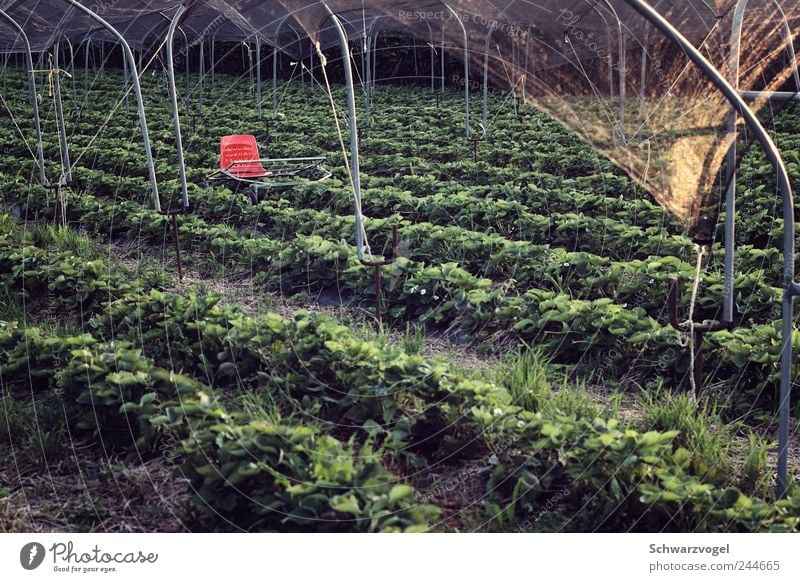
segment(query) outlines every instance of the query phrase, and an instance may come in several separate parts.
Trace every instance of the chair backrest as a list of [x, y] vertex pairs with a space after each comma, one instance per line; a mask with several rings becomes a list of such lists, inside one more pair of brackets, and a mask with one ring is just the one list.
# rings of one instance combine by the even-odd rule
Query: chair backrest
[[258, 161], [259, 157], [258, 146], [254, 135], [231, 135], [221, 137], [220, 150], [220, 169], [225, 170], [234, 162], [245, 162], [235, 164], [228, 171], [236, 177], [247, 178], [256, 178], [266, 176], [268, 172], [264, 168]]

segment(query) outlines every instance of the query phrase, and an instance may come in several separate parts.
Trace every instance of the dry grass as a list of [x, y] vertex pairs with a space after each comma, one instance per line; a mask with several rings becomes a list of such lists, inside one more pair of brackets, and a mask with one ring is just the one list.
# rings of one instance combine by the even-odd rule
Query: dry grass
[[[163, 458], [157, 458], [143, 462], [127, 462], [114, 457], [106, 458], [92, 442], [73, 445], [70, 455], [42, 469], [19, 467], [14, 462], [0, 467], [0, 482], [10, 484], [0, 497], [0, 531], [7, 532], [185, 532], [204, 528], [190, 510], [191, 492], [186, 479], [181, 478], [175, 467]], [[14, 459], [13, 451], [0, 451], [5, 459]]]

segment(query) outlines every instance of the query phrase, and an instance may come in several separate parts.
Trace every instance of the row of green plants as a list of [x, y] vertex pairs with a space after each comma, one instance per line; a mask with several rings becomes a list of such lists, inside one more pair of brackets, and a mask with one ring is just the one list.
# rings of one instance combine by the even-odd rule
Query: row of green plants
[[[391, 215], [383, 219], [370, 219], [366, 225], [369, 240], [386, 255], [391, 226], [397, 225], [403, 251], [408, 259], [432, 265], [454, 262], [472, 274], [501, 282], [514, 280], [513, 288], [524, 291], [531, 287], [568, 293], [576, 298], [591, 299], [607, 297], [621, 304], [635, 304], [651, 313], [663, 310], [667, 302], [667, 280], [676, 277], [690, 281], [694, 276], [694, 266], [673, 257], [647, 256], [642, 248], [643, 259], [618, 261], [581, 251], [569, 251], [554, 244], [536, 244], [525, 241], [511, 241], [495, 234], [456, 226], [446, 226], [410, 220], [401, 215]], [[231, 192], [206, 190], [194, 211], [210, 222], [220, 222], [242, 228], [254, 228], [270, 238], [285, 238], [287, 234], [318, 235], [333, 241], [356, 231], [353, 216], [332, 216], [323, 211], [292, 208], [283, 200], [262, 202], [254, 208]], [[770, 285], [767, 273], [760, 269], [752, 268], [745, 274], [737, 276], [734, 282], [738, 314], [753, 321], [769, 320], [780, 298], [780, 290]], [[721, 306], [724, 281], [722, 274], [713, 271], [704, 277], [704, 289], [699, 298], [697, 313], [708, 318], [715, 317]], [[680, 303], [686, 308], [688, 296]], [[738, 257], [741, 261], [746, 255], [739, 253]]]
[[[529, 182], [532, 178], [543, 185], [546, 191], [559, 191], [565, 179], [554, 175], [550, 181], [515, 164], [509, 164], [501, 168], [493, 168], [487, 164], [476, 164], [469, 172], [474, 182], [481, 183], [499, 176], [501, 180], [517, 179]], [[552, 140], [567, 141], [568, 134], [556, 124], [540, 115], [522, 115], [523, 120], [510, 121], [505, 117], [500, 118], [499, 126], [504, 127], [506, 123], [517, 131], [527, 132], [538, 136], [536, 141], [525, 140], [529, 148]], [[125, 126], [120, 126], [117, 132], [120, 137], [113, 143], [104, 144], [101, 137], [92, 156], [93, 163], [105, 163], [110, 160], [122, 160], [141, 148], [137, 146], [135, 119], [131, 118]], [[631, 188], [631, 182], [617, 175], [607, 172], [578, 178], [573, 182], [589, 184], [588, 191], [594, 193], [607, 192], [611, 195], [623, 194], [625, 202], [632, 197], [642, 197], [641, 193]], [[234, 101], [207, 104], [208, 111], [216, 113], [212, 120], [229, 120], [239, 123], [238, 130], [244, 130], [243, 124], [254, 124], [255, 112]], [[293, 139], [290, 132], [296, 129], [330, 126], [328, 116], [320, 116], [315, 112], [300, 111], [301, 119], [293, 114], [288, 121], [284, 116], [281, 122], [287, 126], [287, 133], [282, 135], [282, 143], [292, 147]], [[199, 147], [200, 153], [190, 151], [189, 155], [203, 155], [203, 159], [194, 160], [193, 167], [214, 166], [216, 153], [214, 147], [208, 147], [208, 138], [214, 135], [213, 123], [209, 124], [207, 119], [201, 126], [201, 130], [208, 131], [207, 135], [201, 133], [194, 142]], [[452, 178], [452, 172], [448, 172], [447, 164], [431, 164], [433, 170], [443, 169], [446, 175], [428, 174], [429, 180], [420, 182], [420, 186], [429, 190], [432, 184], [444, 179]], [[413, 111], [417, 104], [408, 105], [408, 96], [404, 95], [388, 100], [388, 105], [394, 112]], [[415, 143], [442, 143], [441, 132], [434, 132], [435, 135], [418, 135]], [[170, 130], [153, 131], [157, 143], [171, 144], [172, 136]], [[169, 123], [169, 112], [155, 107], [153, 123], [163, 121], [166, 127]], [[387, 115], [379, 121], [391, 127], [392, 132], [401, 131], [409, 124], [399, 124]], [[105, 113], [96, 108], [81, 111], [89, 119], [103, 120]], [[106, 97], [100, 97], [99, 102], [104, 99], [112, 100], [118, 97], [118, 91], [114, 90], [113, 83], [106, 83], [110, 89], [100, 92]], [[389, 180], [415, 179], [413, 167], [408, 171], [394, 174]], [[48, 147], [49, 157], [57, 158], [57, 144], [54, 138]], [[74, 133], [73, 138], [80, 147], [89, 137]], [[141, 173], [144, 166], [139, 157], [139, 163], [134, 164], [137, 172]], [[169, 163], [165, 162], [162, 168], [162, 174], [170, 173]], [[121, 167], [117, 165], [111, 165], [111, 173], [120, 173]], [[152, 81], [153, 89], [160, 89], [163, 84], [159, 81]], [[24, 150], [18, 140], [12, 139], [13, 145]], [[776, 273], [781, 268], [778, 264], [764, 266], [770, 269], [775, 266]], [[165, 149], [168, 158], [172, 156], [169, 144]], [[114, 134], [114, 127], [108, 127], [105, 132]], [[545, 136], [540, 135], [542, 127], [546, 127]], [[469, 162], [458, 162], [465, 166], [473, 165]], [[583, 147], [574, 142], [576, 151]], [[657, 218], [654, 213], [648, 224]], [[195, 178], [201, 179], [202, 170]], [[136, 147], [130, 148], [131, 139]], [[297, 98], [292, 93], [290, 100]], [[749, 269], [746, 263], [742, 270]], [[9, 131], [10, 138], [16, 137]], [[408, 131], [417, 131], [412, 127]], [[593, 196], [586, 196], [590, 201]], [[111, 150], [115, 155], [109, 156]]]
[[[666, 298], [666, 279], [676, 275], [689, 280], [693, 275], [693, 267], [674, 259], [647, 257], [647, 246], [640, 246], [644, 260], [616, 262], [585, 252], [571, 252], [561, 248], [520, 241], [511, 242], [498, 236], [451, 226], [447, 227], [421, 223], [409, 225], [397, 215], [384, 220], [369, 220], [368, 225], [372, 241], [378, 240], [378, 248], [385, 248], [387, 223], [399, 223], [404, 226], [401, 232], [410, 258], [433, 264], [453, 260], [473, 274], [497, 280], [516, 279], [518, 289], [531, 286], [570, 291], [575, 297], [611, 297], [620, 303], [634, 303], [651, 311], [663, 308]], [[199, 201], [194, 210], [210, 222], [221, 222], [239, 227], [257, 226], [265, 235], [283, 238], [289, 233], [316, 234], [330, 240], [345, 238], [355, 227], [351, 216], [334, 217], [323, 211], [293, 209], [281, 201], [263, 203], [257, 208], [249, 208], [243, 197], [233, 196], [231, 192], [192, 189], [192, 197]], [[768, 284], [770, 274], [751, 265], [746, 274], [738, 276], [735, 281], [740, 315], [756, 321], [771, 313], [779, 291]], [[705, 277], [708, 295], [701, 295], [699, 305], [701, 315], [715, 317], [721, 301], [722, 275], [715, 271]], [[76, 172], [95, 191], [106, 191], [116, 187], [119, 194], [131, 191], [132, 185], [96, 170]], [[764, 262], [765, 253], [744, 249], [738, 254], [739, 265]], [[617, 237], [621, 250], [633, 244], [624, 237]], [[651, 239], [660, 247], [662, 239]]]
[[[114, 277], [99, 260], [98, 268], [81, 277], [85, 285], [99, 280], [116, 289], [88, 320], [87, 333], [66, 337], [11, 323], [2, 326], [0, 372], [8, 389], [35, 390], [54, 390], [64, 398], [75, 427], [136, 456], [168, 453], [195, 488], [198, 506], [215, 515], [219, 529], [415, 531], [434, 526], [439, 513], [434, 507], [416, 504], [414, 490], [381, 467], [383, 455], [412, 455], [435, 459], [493, 454], [497, 459], [486, 483], [485, 512], [500, 530], [538, 528], [557, 495], [560, 514], [569, 515], [591, 506], [603, 519], [594, 529], [690, 529], [706, 531], [794, 531], [800, 522], [800, 498], [771, 503], [760, 501], [725, 483], [730, 476], [698, 469], [693, 451], [680, 445], [679, 432], [639, 432], [623, 427], [615, 419], [590, 419], [538, 409], [536, 402], [521, 406], [502, 385], [465, 379], [446, 365], [359, 338], [330, 318], [299, 313], [289, 320], [270, 314], [249, 318], [233, 307], [220, 308], [215, 297], [181, 296], [146, 289], [146, 285]], [[27, 244], [5, 220], [0, 255], [6, 265], [23, 263], [43, 250]], [[268, 392], [279, 406], [278, 418], [256, 418], [237, 409], [236, 396], [248, 391]], [[69, 276], [79, 258], [57, 258], [62, 275], [43, 263], [31, 264], [27, 278], [37, 282]], [[82, 307], [63, 304], [69, 318], [88, 317]], [[316, 418], [280, 421], [294, 410]], [[170, 368], [154, 366], [152, 361], [171, 362]]]
[[[384, 297], [390, 318], [405, 321], [421, 321], [450, 326], [455, 324], [479, 341], [503, 337], [548, 345], [559, 360], [572, 363], [582, 362], [590, 368], [599, 366], [610, 379], [630, 368], [632, 361], [643, 375], [651, 371], [680, 380], [688, 371], [688, 355], [679, 333], [649, 317], [643, 307], [618, 305], [609, 298], [575, 299], [560, 292], [532, 289], [520, 294], [508, 286], [494, 285], [489, 279], [478, 279], [452, 263], [430, 268], [402, 257], [385, 271]], [[248, 269], [258, 281], [287, 293], [317, 293], [336, 286], [354, 302], [371, 302], [373, 290], [367, 268], [358, 263], [351, 246], [342, 242], [336, 243], [319, 236], [298, 236], [289, 243], [221, 226], [210, 225], [193, 216], [183, 219], [180, 227], [190, 255], [201, 261], [208, 255], [222, 266]], [[714, 379], [733, 382], [742, 387], [741, 398], [749, 410], [754, 399], [766, 408], [774, 404], [778, 355], [776, 323], [708, 335], [706, 349], [717, 364], [712, 370]], [[165, 240], [167, 218], [128, 201], [109, 206], [85, 194], [70, 198], [70, 212], [85, 227], [103, 236], [115, 233], [160, 246]], [[32, 202], [38, 201], [41, 218], [50, 219], [52, 204], [43, 195], [27, 197]], [[28, 205], [28, 215], [33, 217], [33, 207]]]
[[[658, 210], [628, 181], [598, 159], [587, 176], [568, 163], [551, 174], [516, 158], [494, 168], [491, 163], [437, 158], [443, 147], [449, 147], [446, 157], [463, 146], [448, 145], [447, 132], [422, 130], [424, 115], [458, 117], [455, 99], [440, 111], [426, 102], [423, 116], [410, 117], [426, 98], [397, 93], [384, 96], [387, 115], [377, 114], [365, 140], [365, 183], [372, 186], [365, 197], [386, 220], [369, 221], [371, 238], [384, 250], [389, 223], [400, 220], [396, 213], [419, 224], [401, 228], [409, 248], [408, 259], [389, 270], [386, 300], [389, 316], [401, 321], [418, 317], [442, 325], [456, 324], [480, 340], [501, 336], [551, 344], [564, 361], [601, 359], [621, 345], [634, 347], [622, 357], [635, 355], [679, 377], [686, 368], [685, 350], [675, 349], [674, 334], [664, 326], [664, 279], [675, 274], [691, 278], [689, 241], [675, 232], [670, 222], [658, 223]], [[355, 304], [371, 301], [368, 272], [352, 262], [352, 250], [345, 248], [352, 230], [352, 218], [328, 218], [322, 209], [344, 214], [350, 198], [339, 181], [330, 185], [312, 185], [284, 194], [299, 201], [287, 207], [271, 202], [252, 210], [226, 192], [191, 192], [206, 220], [180, 220], [192, 252], [210, 250], [221, 263], [248, 266], [276, 290], [314, 293], [338, 285]], [[120, 159], [136, 166], [134, 173], [144, 174], [134, 115], [127, 115], [125, 124], [117, 124], [108, 142], [98, 141], [83, 164], [107, 164], [107, 170], [78, 170], [76, 175], [97, 194], [148, 203], [145, 179], [121, 175]], [[760, 327], [742, 336], [771, 342], [780, 252], [744, 246], [737, 257], [742, 274], [736, 280], [738, 314]], [[227, 100], [206, 104], [210, 119], [204, 120], [187, 140], [191, 161], [190, 178], [197, 183], [216, 162], [215, 140], [221, 132], [260, 128], [254, 110], [243, 106], [242, 102]], [[330, 145], [333, 133], [324, 98], [292, 116], [270, 118], [273, 141], [293, 152], [309, 143]], [[497, 139], [480, 145], [484, 152], [506, 149], [503, 132], [519, 130], [525, 138], [525, 152], [552, 141], [572, 147], [576, 159], [585, 155], [585, 149], [555, 123], [527, 109], [519, 119], [504, 114], [499, 117]], [[132, 217], [121, 229], [138, 237], [143, 223], [150, 243], [163, 244], [166, 224], [162, 217], [131, 214], [132, 206], [98, 209], [88, 205], [92, 212], [81, 222], [107, 237], [117, 232], [122, 212]], [[154, 105], [152, 119], [162, 175], [169, 173], [172, 153], [169, 111]], [[698, 314], [703, 317], [717, 317], [722, 287], [718, 266], [706, 277]], [[737, 339], [738, 353], [723, 358], [718, 373], [722, 379], [737, 378], [742, 358], [750, 362], [750, 342]], [[629, 227], [620, 219], [627, 208], [633, 217], [634, 204], [646, 203], [640, 227]], [[766, 379], [774, 372], [764, 362], [755, 362], [762, 371], [754, 376], [755, 393], [770, 389]], [[622, 341], [611, 329], [639, 340], [659, 333], [653, 344], [654, 358], [636, 342]], [[416, 147], [392, 160], [386, 136]], [[518, 244], [466, 228], [474, 224], [474, 229], [495, 226], [507, 238], [523, 238]], [[103, 121], [105, 113], [98, 108], [84, 111], [83, 123]], [[111, 104], [119, 94], [112, 89], [97, 93], [97, 102]], [[285, 104], [294, 111], [301, 94], [289, 90]], [[175, 200], [176, 182], [165, 182], [165, 199]], [[654, 254], [675, 254], [688, 262], [653, 259]], [[254, 212], [256, 231], [251, 236], [242, 231]], [[426, 145], [431, 145], [430, 156], [409, 163]], [[618, 252], [624, 260], [608, 261], [598, 255]], [[318, 213], [297, 210], [305, 198]], [[589, 312], [594, 320], [572, 320], [567, 318]], [[548, 243], [537, 245], [529, 241], [536, 232]], [[447, 228], [450, 213], [463, 229]], [[605, 206], [609, 220], [591, 217]], [[48, 143], [48, 152], [56, 157], [54, 133]], [[313, 224], [314, 233], [285, 242], [297, 232], [307, 234]], [[235, 230], [212, 226], [219, 222], [235, 225]], [[524, 202], [503, 204], [501, 197], [516, 201], [520, 195]], [[150, 90], [157, 94], [161, 82], [152, 82]], [[560, 208], [557, 221], [550, 215], [550, 209]], [[75, 141], [88, 144], [90, 132]], [[35, 193], [34, 207], [46, 199]], [[654, 318], [641, 320], [641, 308]], [[632, 252], [642, 254], [637, 260], [627, 260]], [[29, 161], [22, 174], [33, 173]], [[30, 198], [31, 192], [9, 195]], [[603, 315], [621, 308], [621, 315]], [[261, 242], [249, 240], [267, 234]], [[341, 164], [339, 152], [332, 161]]]
[[[55, 392], [62, 400], [72, 429], [94, 436], [109, 451], [129, 454], [131, 460], [163, 455], [190, 481], [198, 510], [213, 518], [218, 529], [344, 531], [412, 531], [429, 528], [439, 514], [435, 507], [415, 503], [413, 489], [382, 467], [383, 449], [368, 442], [340, 441], [313, 422], [252, 417], [238, 408], [229, 408], [215, 395], [215, 389], [189, 376], [160, 367], [143, 354], [142, 344], [159, 356], [156, 346], [167, 346], [157, 317], [141, 321], [152, 324], [147, 340], [121, 322], [108, 335], [106, 325], [140, 309], [163, 309], [165, 303], [183, 305], [182, 316], [205, 326], [198, 333], [217, 332], [203, 341], [210, 357], [212, 341], [221, 352], [225, 347], [224, 329], [219, 325], [230, 313], [217, 310], [218, 318], [202, 319], [213, 310], [217, 300], [180, 297], [147, 290], [148, 283], [109, 273], [102, 260], [87, 262], [68, 252], [58, 253], [28, 244], [4, 217], [0, 247], [0, 262], [11, 272], [1, 280], [4, 291], [26, 294], [31, 313], [56, 312], [64, 322], [83, 321], [87, 333], [60, 335], [57, 330], [4, 321], [0, 328], [0, 372], [6, 393], [17, 395]], [[180, 354], [190, 352], [179, 336], [167, 340]], [[288, 327], [289, 323], [274, 317], [267, 319], [280, 330]], [[256, 352], [267, 345], [244, 340]], [[209, 365], [201, 350], [193, 356]], [[168, 331], [176, 330], [177, 320], [171, 320]], [[302, 340], [302, 324], [297, 324], [298, 340]], [[224, 362], [217, 363], [226, 377]], [[250, 389], [259, 389], [260, 379]]]

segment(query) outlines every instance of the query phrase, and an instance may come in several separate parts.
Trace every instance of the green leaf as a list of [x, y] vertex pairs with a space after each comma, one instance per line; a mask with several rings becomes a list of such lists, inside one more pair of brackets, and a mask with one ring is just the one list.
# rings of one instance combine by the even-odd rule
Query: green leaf
[[389, 500], [390, 504], [394, 504], [398, 502], [403, 499], [407, 498], [413, 495], [413, 489], [411, 486], [404, 484], [399, 484], [394, 486], [393, 486], [389, 493]]
[[357, 498], [352, 494], [348, 496], [337, 495], [331, 498], [330, 503], [331, 508], [339, 512], [348, 513], [355, 515], [359, 515], [361, 512]]

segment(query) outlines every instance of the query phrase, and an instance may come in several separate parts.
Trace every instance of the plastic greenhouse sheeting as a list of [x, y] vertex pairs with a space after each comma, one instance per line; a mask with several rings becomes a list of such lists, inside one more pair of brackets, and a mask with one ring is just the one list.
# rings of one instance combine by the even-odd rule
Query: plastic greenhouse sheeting
[[[332, 0], [327, 2], [242, 0], [193, 0], [181, 22], [181, 31], [193, 42], [214, 37], [219, 40], [259, 40], [296, 56], [305, 56], [314, 44], [322, 53], [339, 42], [331, 14], [340, 17], [350, 38], [359, 41], [380, 30], [403, 30], [427, 42], [443, 43], [453, 56], [466, 53], [478, 78], [486, 60], [490, 80], [558, 119], [647, 188], [658, 201], [680, 219], [698, 242], [708, 242], [713, 236], [727, 177], [726, 159], [734, 138], [728, 125], [729, 103], [686, 56], [623, 0], [507, 0], [442, 2], [413, 0], [386, 1]], [[765, 91], [794, 90], [795, 54], [787, 50], [800, 23], [800, 4], [795, 0], [660, 0], [651, 4], [726, 74], [732, 70], [732, 36], [738, 8], [743, 10], [739, 79], [730, 79], [743, 89]], [[76, 11], [64, 0], [0, 0], [0, 6], [26, 30], [35, 51], [49, 49], [61, 36], [108, 38], [93, 19]], [[171, 18], [182, 2], [174, 0], [83, 0], [83, 4], [116, 26], [130, 43], [141, 50], [161, 47]], [[0, 49], [10, 51], [23, 49], [17, 33], [5, 23], [0, 25]], [[752, 105], [758, 111], [770, 106], [771, 101], [763, 97]]]

